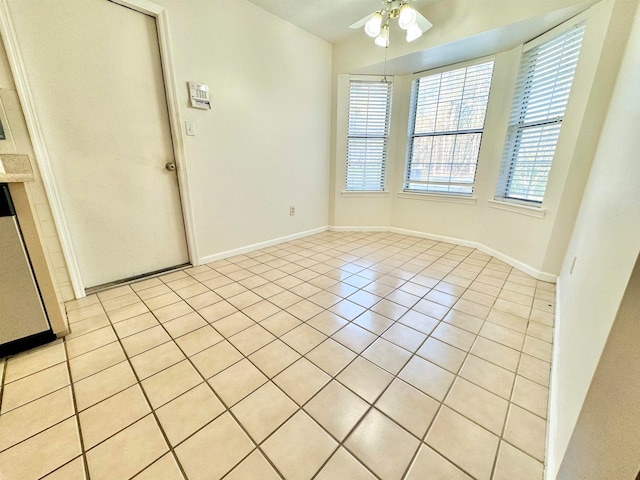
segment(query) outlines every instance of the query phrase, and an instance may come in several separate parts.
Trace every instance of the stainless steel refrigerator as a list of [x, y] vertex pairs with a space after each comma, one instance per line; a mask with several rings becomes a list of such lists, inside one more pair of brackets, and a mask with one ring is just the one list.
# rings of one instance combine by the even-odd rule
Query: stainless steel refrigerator
[[51, 330], [23, 240], [7, 184], [0, 184], [0, 358], [50, 341], [55, 338]]

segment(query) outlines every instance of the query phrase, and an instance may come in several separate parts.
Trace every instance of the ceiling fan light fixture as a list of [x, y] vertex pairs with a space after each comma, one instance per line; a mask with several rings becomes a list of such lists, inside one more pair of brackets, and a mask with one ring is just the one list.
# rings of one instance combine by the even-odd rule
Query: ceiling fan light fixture
[[423, 32], [421, 28], [417, 25], [417, 23], [412, 24], [407, 30], [406, 40], [407, 42], [411, 42], [417, 39], [422, 36]]
[[409, 5], [411, 0], [381, 0], [383, 8], [373, 12], [349, 26], [352, 29], [363, 29], [368, 36], [374, 39], [374, 43], [379, 46], [388, 47], [390, 40], [390, 31], [391, 25], [397, 21], [398, 26], [406, 32], [406, 42], [412, 42], [419, 38], [433, 26], [417, 9]]
[[416, 11], [410, 5], [405, 3], [400, 9], [398, 20], [398, 24], [402, 29], [407, 30], [412, 26], [416, 24], [417, 19], [417, 15]]
[[389, 27], [388, 25], [384, 25], [381, 29], [380, 34], [375, 38], [374, 43], [379, 46], [384, 47], [388, 47], [389, 43]]
[[381, 12], [376, 12], [366, 23], [364, 27], [365, 32], [369, 37], [375, 38], [380, 35], [383, 18]]

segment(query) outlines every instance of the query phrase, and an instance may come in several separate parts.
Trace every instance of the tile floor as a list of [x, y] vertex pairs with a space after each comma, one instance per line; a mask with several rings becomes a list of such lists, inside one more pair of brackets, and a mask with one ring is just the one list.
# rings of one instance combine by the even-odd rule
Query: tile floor
[[538, 480], [542, 479], [553, 322], [554, 285], [536, 280], [487, 255], [472, 249], [399, 234], [327, 232], [224, 260], [105, 291], [67, 304], [72, 333], [65, 339], [0, 362], [0, 478], [7, 479], [260, 479], [451, 479]]

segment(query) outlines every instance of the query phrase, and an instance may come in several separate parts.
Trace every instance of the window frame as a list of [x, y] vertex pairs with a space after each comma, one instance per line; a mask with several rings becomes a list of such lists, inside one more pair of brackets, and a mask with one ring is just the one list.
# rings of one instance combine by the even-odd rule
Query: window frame
[[[402, 195], [421, 196], [437, 196], [452, 199], [459, 198], [463, 199], [472, 198], [475, 188], [477, 169], [486, 122], [488, 108], [491, 97], [491, 88], [493, 84], [493, 75], [495, 71], [495, 55], [490, 55], [469, 60], [417, 73], [412, 76], [411, 93], [407, 134], [407, 142], [402, 190]], [[415, 130], [417, 115], [419, 82], [421, 78], [437, 75], [451, 71], [466, 69], [473, 66], [492, 63], [490, 82], [486, 97], [486, 104], [483, 121], [481, 128], [463, 129], [415, 134]], [[470, 192], [434, 190], [410, 188], [410, 183], [415, 185], [416, 181], [410, 181], [414, 147], [414, 139], [428, 137], [442, 137], [454, 135], [464, 135], [467, 134], [479, 134], [478, 151], [474, 167], [473, 180], [470, 184]], [[448, 187], [455, 186], [456, 182], [442, 183]], [[462, 187], [465, 185], [461, 184], [456, 186]]]
[[[385, 78], [379, 76], [367, 75], [350, 75], [348, 80], [347, 99], [346, 136], [345, 174], [343, 194], [349, 195], [376, 194], [386, 193], [387, 170], [390, 136], [393, 93], [393, 77], [390, 76]], [[383, 135], [366, 133], [355, 135], [351, 133], [352, 91], [352, 83], [367, 84], [387, 84], [387, 96], [384, 131]], [[363, 181], [359, 188], [350, 187], [350, 165], [354, 162], [350, 158], [350, 148], [354, 139], [366, 140], [382, 140], [382, 153], [379, 157], [380, 168], [379, 181], [379, 188], [366, 188], [373, 183], [366, 182], [366, 173], [363, 173]]]
[[[569, 104], [584, 42], [587, 22], [584, 15], [580, 15], [567, 22], [524, 44], [516, 73], [515, 86], [507, 126], [499, 175], [494, 198], [494, 202], [535, 209], [542, 209], [549, 181], [550, 173], [555, 162], [555, 156], [562, 129], [567, 108]], [[581, 29], [578, 51], [573, 70], [566, 101], [561, 114], [554, 119], [543, 119], [535, 121], [524, 121], [529, 107], [529, 91], [538, 86], [524, 80], [533, 76], [535, 68], [544, 69], [545, 65], [540, 67], [529, 59], [534, 52], [553, 42], [577, 29]], [[557, 131], [553, 145], [553, 150], [544, 181], [541, 200], [518, 198], [516, 192], [510, 197], [512, 174], [518, 163], [519, 148], [523, 133], [537, 128], [552, 127], [557, 125]], [[533, 196], [536, 192], [530, 188], [522, 196]], [[554, 134], [540, 134], [541, 139], [548, 139]], [[517, 88], [522, 82], [524, 86], [521, 91]], [[536, 160], [544, 155], [536, 155]], [[549, 103], [548, 106], [555, 106], [555, 103]], [[516, 115], [518, 119], [514, 122]]]

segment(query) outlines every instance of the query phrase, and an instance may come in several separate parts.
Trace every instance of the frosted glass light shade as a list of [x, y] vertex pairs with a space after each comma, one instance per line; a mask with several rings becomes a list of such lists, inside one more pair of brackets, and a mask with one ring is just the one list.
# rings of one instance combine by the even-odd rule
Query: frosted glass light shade
[[398, 20], [398, 24], [402, 29], [406, 30], [416, 23], [417, 17], [416, 11], [412, 7], [405, 3], [400, 9]]
[[365, 33], [369, 36], [373, 38], [377, 37], [380, 33], [383, 18], [381, 12], [376, 12], [366, 23], [364, 27]]
[[406, 40], [407, 42], [411, 42], [417, 39], [422, 36], [423, 32], [418, 25], [414, 23], [414, 24], [410, 26], [407, 30]]
[[382, 27], [382, 28], [379, 35], [375, 38], [374, 43], [379, 46], [383, 47], [387, 47], [389, 44], [389, 27], [390, 26], [386, 25]]

